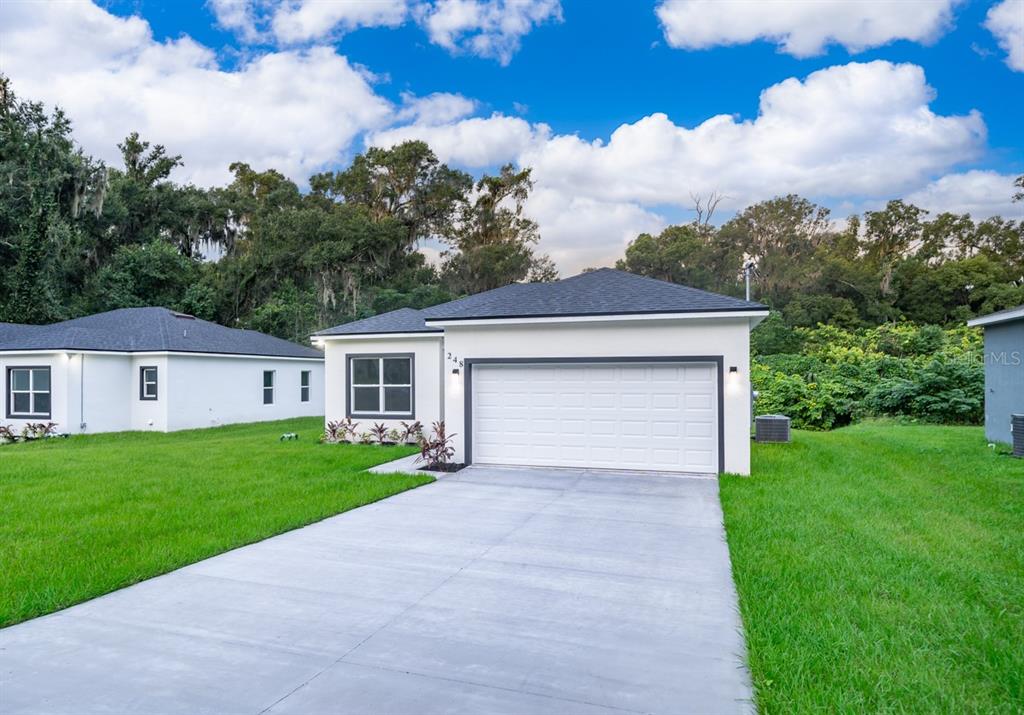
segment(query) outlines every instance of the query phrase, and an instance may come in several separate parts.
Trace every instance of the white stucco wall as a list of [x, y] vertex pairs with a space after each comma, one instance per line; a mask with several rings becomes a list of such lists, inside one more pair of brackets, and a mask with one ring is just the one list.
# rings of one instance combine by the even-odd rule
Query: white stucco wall
[[[129, 430], [135, 428], [132, 419], [132, 404], [133, 388], [137, 389], [137, 376], [132, 373], [132, 358], [127, 355], [87, 354], [74, 354], [69, 358], [72, 376], [70, 383], [68, 425], [60, 431], [93, 433]], [[84, 382], [79, 382], [84, 371]], [[84, 402], [79, 400], [84, 395]]]
[[[168, 408], [169, 402], [167, 390], [167, 381], [169, 358], [163, 355], [133, 355], [130, 359], [130, 391], [127, 397], [130, 405], [130, 429], [141, 431], [168, 431]], [[157, 400], [140, 400], [140, 386], [141, 376], [140, 371], [143, 366], [157, 368]]]
[[[61, 353], [0, 354], [0, 373], [6, 381], [8, 366], [49, 366], [51, 370], [51, 421], [57, 423], [59, 431], [73, 434], [123, 431], [127, 430], [166, 431], [324, 414], [324, 361], [235, 356], [198, 356], [171, 354], [141, 354]], [[158, 400], [140, 400], [140, 370], [142, 366], [157, 366]], [[275, 401], [273, 405], [262, 405], [262, 378], [264, 370], [275, 370]], [[7, 418], [6, 382], [0, 400], [0, 421], [20, 429], [25, 423], [47, 420]], [[301, 370], [310, 370], [309, 402], [300, 402], [300, 374]]]
[[[324, 361], [275, 358], [254, 358], [234, 356], [203, 356], [172, 354], [167, 357], [167, 367], [160, 379], [161, 399], [166, 401], [168, 431], [236, 423], [266, 421], [303, 416], [319, 416], [324, 414]], [[275, 399], [273, 405], [263, 405], [263, 374], [265, 370], [275, 370]], [[300, 372], [304, 370], [311, 370], [310, 402], [300, 402]]]
[[[713, 318], [651, 319], [623, 322], [612, 321], [473, 326], [445, 325], [445, 351], [454, 358], [445, 365], [445, 413], [448, 432], [455, 433], [456, 461], [465, 461], [464, 385], [465, 369], [453, 376], [454, 361], [480, 358], [710, 356], [723, 356], [724, 428], [724, 471], [742, 474], [750, 474], [750, 441], [749, 318]], [[729, 375], [730, 366], [736, 366], [739, 372]]]
[[[325, 339], [325, 385], [326, 389], [325, 418], [327, 422], [346, 419], [348, 406], [348, 392], [346, 382], [346, 363], [348, 355], [365, 354], [410, 353], [414, 354], [414, 417], [403, 421], [419, 420], [427, 430], [432, 423], [442, 418], [441, 374], [443, 339], [437, 334], [421, 337], [398, 337], [380, 336], [365, 338]], [[359, 423], [359, 432], [365, 432], [375, 423], [383, 423], [395, 429], [403, 419], [363, 419], [353, 415], [353, 420]]]

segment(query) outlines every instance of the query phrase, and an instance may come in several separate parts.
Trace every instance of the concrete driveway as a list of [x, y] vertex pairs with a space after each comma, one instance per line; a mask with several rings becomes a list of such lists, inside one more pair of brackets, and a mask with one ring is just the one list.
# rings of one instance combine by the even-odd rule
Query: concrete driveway
[[721, 713], [749, 711], [751, 695], [715, 480], [554, 470], [473, 468], [438, 482], [214, 558], [75, 607], [0, 631], [0, 712], [125, 713], [518, 713]]

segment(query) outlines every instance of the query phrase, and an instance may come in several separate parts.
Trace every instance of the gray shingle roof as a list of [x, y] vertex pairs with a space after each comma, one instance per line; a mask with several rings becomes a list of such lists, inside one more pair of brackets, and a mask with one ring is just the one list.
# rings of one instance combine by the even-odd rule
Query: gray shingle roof
[[982, 326], [994, 324], [1024, 320], [1024, 305], [1016, 307], [977, 317], [966, 322], [970, 326]]
[[558, 317], [601, 315], [745, 311], [751, 312], [768, 310], [764, 305], [608, 268], [597, 270], [550, 283], [514, 284], [421, 310], [406, 308], [326, 329], [316, 334], [321, 336], [426, 332], [441, 332], [440, 328], [430, 326], [424, 321], [484, 318]]
[[550, 283], [514, 284], [425, 309], [423, 314], [427, 321], [438, 319], [453, 320], [482, 318], [559, 317], [602, 315], [743, 311], [764, 311], [767, 307], [760, 304], [608, 268], [603, 268]]
[[326, 329], [315, 334], [320, 336], [363, 334], [411, 333], [415, 332], [443, 332], [438, 328], [432, 328], [425, 325], [423, 311], [410, 308], [403, 308], [375, 316]]
[[158, 307], [121, 309], [43, 326], [0, 324], [0, 351], [19, 350], [71, 350], [125, 352], [186, 352], [309, 358], [322, 358], [323, 354], [318, 350], [254, 331], [229, 328]]

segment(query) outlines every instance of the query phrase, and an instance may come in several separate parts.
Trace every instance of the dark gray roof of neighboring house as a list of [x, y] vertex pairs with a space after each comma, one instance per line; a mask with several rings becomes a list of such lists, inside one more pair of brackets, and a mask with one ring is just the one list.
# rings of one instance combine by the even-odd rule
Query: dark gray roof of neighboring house
[[1011, 308], [975, 318], [968, 321], [968, 326], [981, 326], [1024, 320], [1024, 304], [1013, 308]]
[[768, 310], [764, 305], [608, 268], [603, 268], [554, 282], [514, 284], [422, 310], [425, 320], [459, 320], [481, 318], [569, 317], [577, 316], [744, 311], [750, 312]]
[[121, 309], [42, 326], [0, 324], [0, 351], [23, 350], [107, 351], [114, 352], [185, 352], [307, 358], [322, 358], [323, 354], [318, 350], [254, 331], [230, 328], [158, 307]]
[[420, 332], [422, 333], [443, 332], [441, 329], [428, 327], [424, 322], [423, 311], [410, 308], [403, 308], [375, 316], [329, 328], [314, 334], [322, 336], [367, 334], [410, 333]]

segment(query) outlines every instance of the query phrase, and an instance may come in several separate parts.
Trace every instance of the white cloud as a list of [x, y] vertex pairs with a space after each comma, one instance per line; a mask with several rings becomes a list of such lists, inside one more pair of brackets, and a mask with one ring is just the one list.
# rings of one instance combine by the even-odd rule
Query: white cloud
[[241, 39], [247, 42], [256, 42], [262, 40], [262, 34], [258, 27], [258, 22], [254, 0], [208, 0], [208, 4], [217, 20], [219, 26], [234, 33]]
[[976, 158], [985, 144], [986, 126], [978, 112], [943, 117], [929, 109], [934, 93], [919, 66], [880, 61], [831, 67], [813, 73], [802, 80], [791, 78], [763, 90], [757, 118], [742, 121], [731, 115], [717, 115], [693, 127], [676, 125], [666, 114], [656, 113], [617, 128], [608, 140], [587, 141], [575, 135], [554, 135], [548, 126], [498, 114], [439, 124], [414, 123], [374, 134], [369, 141], [380, 146], [411, 138], [425, 139], [444, 160], [472, 168], [489, 167], [508, 161], [532, 167], [537, 189], [528, 209], [540, 225], [544, 249], [562, 258], [561, 267], [581, 268], [605, 256], [621, 255], [624, 237], [662, 225], [657, 208], [672, 205], [690, 209], [693, 195], [725, 194], [719, 211], [729, 211], [771, 196], [793, 192], [819, 200], [888, 198], [916, 190], [958, 164]]
[[541, 180], [526, 203], [525, 211], [541, 228], [542, 243], [539, 250], [550, 254], [564, 275], [570, 275], [588, 267], [610, 266], [623, 255], [628, 243], [641, 232], [658, 233], [668, 224], [665, 218], [633, 202], [614, 202], [600, 201], [584, 196], [572, 195], [556, 189], [546, 188]]
[[851, 52], [858, 52], [902, 39], [925, 43], [934, 41], [950, 27], [954, 7], [963, 0], [663, 0], [656, 10], [668, 42], [673, 48], [702, 49], [720, 45], [744, 44], [763, 39], [778, 44], [781, 51], [799, 57], [822, 54], [828, 44], [839, 44]]
[[506, 66], [520, 47], [521, 39], [539, 24], [562, 21], [560, 0], [207, 0], [220, 26], [232, 31], [245, 42], [266, 42], [273, 40], [286, 46], [328, 40], [361, 27], [398, 27], [413, 18], [423, 27], [432, 43], [442, 46], [452, 53], [464, 53], [497, 60]]
[[396, 121], [409, 121], [429, 125], [437, 125], [455, 121], [463, 118], [473, 113], [477, 105], [476, 101], [458, 94], [437, 92], [420, 98], [408, 92], [402, 95], [403, 105], [396, 115]]
[[675, 125], [665, 114], [654, 114], [618, 128], [607, 143], [563, 135], [524, 153], [520, 159], [553, 184], [606, 200], [628, 200], [651, 204], [689, 204], [691, 194], [725, 193], [736, 206], [774, 193], [795, 192], [818, 197], [868, 196], [901, 193], [960, 162], [974, 158], [984, 143], [985, 127], [980, 115], [939, 116], [927, 106], [934, 96], [919, 66], [878, 62], [831, 67], [811, 74], [805, 80], [789, 79], [762, 91], [758, 117], [742, 121], [727, 115], [715, 116], [692, 128]]
[[1007, 52], [1006, 63], [1011, 69], [1020, 72], [1024, 72], [1024, 0], [1005, 0], [992, 7], [987, 14], [984, 25], [996, 38], [1000, 47]]
[[408, 16], [409, 8], [407, 0], [309, 0], [291, 1], [285, 0], [274, 13], [272, 23], [274, 35], [280, 41], [286, 43], [297, 43], [322, 39], [337, 33], [348, 32], [360, 27], [395, 27], [404, 23]]
[[257, 168], [274, 167], [300, 182], [325, 164], [337, 160], [356, 137], [389, 121], [393, 107], [375, 94], [364, 75], [328, 47], [265, 54], [228, 71], [221, 69], [213, 52], [188, 38], [157, 43], [144, 19], [117, 17], [90, 3], [4, 2], [0, 7], [0, 63], [20, 96], [62, 106], [74, 122], [74, 135], [87, 151], [116, 165], [120, 160], [115, 143], [137, 129], [143, 138], [184, 156], [186, 164], [175, 176], [201, 184], [223, 183], [229, 176], [228, 165], [234, 161], [247, 161]]
[[450, 123], [422, 123], [400, 126], [371, 134], [367, 140], [367, 144], [387, 147], [411, 139], [418, 139], [427, 142], [442, 161], [454, 163], [472, 169], [484, 168], [511, 161], [524, 154], [531, 145], [544, 142], [550, 133], [549, 127], [542, 124], [532, 125], [521, 118], [495, 114], [488, 118], [473, 117]]
[[985, 170], [973, 170], [965, 172], [948, 174], [907, 195], [905, 201], [929, 210], [934, 214], [945, 212], [968, 213], [976, 219], [998, 216], [1020, 220], [1024, 218], [1024, 203], [1013, 203], [1011, 198], [1015, 190], [1013, 184], [1016, 176]]
[[453, 52], [467, 52], [478, 56], [496, 59], [503, 65], [507, 65], [519, 48], [522, 37], [530, 32], [534, 26], [550, 21], [562, 22], [560, 0], [436, 0], [432, 3], [423, 3], [418, 6], [415, 14], [433, 42]]

